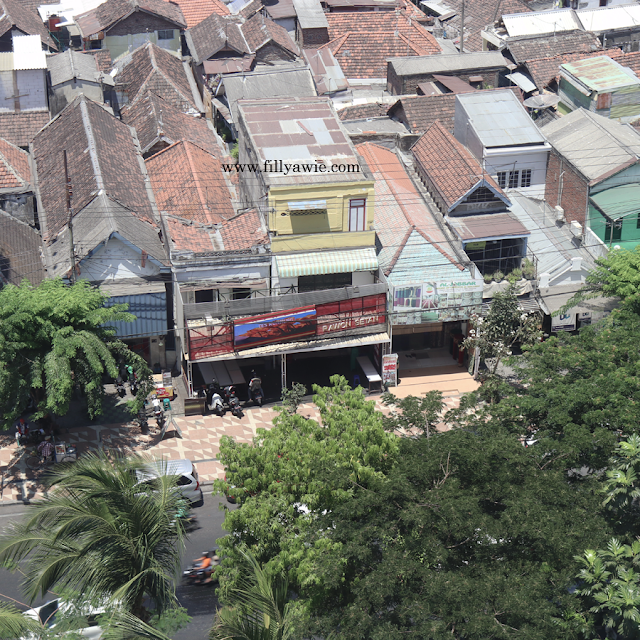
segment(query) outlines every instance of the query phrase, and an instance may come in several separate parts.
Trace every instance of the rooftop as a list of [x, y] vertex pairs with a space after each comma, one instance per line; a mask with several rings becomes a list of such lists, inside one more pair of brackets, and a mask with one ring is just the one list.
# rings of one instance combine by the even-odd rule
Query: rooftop
[[3, 139], [0, 139], [0, 193], [31, 190], [32, 177], [29, 162], [29, 154]]
[[230, 49], [241, 55], [250, 53], [250, 49], [241, 30], [242, 19], [237, 16], [221, 16], [213, 12], [210, 16], [185, 32], [185, 38], [190, 52], [196, 64], [200, 64], [223, 49]]
[[531, 13], [520, 13], [513, 15], [503, 13], [502, 20], [507, 31], [509, 37], [526, 36], [582, 30], [582, 26], [576, 15], [576, 12], [571, 9], [557, 9], [556, 10], [529, 12]]
[[483, 91], [456, 95], [457, 105], [465, 111], [470, 122], [481, 142], [485, 148], [538, 144], [544, 143], [545, 139], [520, 102], [511, 90]]
[[238, 122], [237, 104], [238, 100], [251, 100], [264, 98], [297, 97], [311, 97], [316, 96], [316, 90], [310, 70], [306, 68], [294, 67], [285, 68], [277, 67], [272, 69], [236, 74], [226, 74], [223, 79], [226, 98], [231, 110], [233, 121]]
[[80, 31], [82, 36], [86, 38], [101, 31], [107, 31], [117, 23], [139, 11], [160, 17], [174, 24], [180, 28], [186, 28], [186, 22], [178, 4], [161, 0], [107, 0], [96, 8], [73, 17]]
[[577, 10], [576, 13], [584, 29], [592, 32], [599, 33], [640, 26], [640, 5], [629, 3], [626, 5]]
[[[596, 182], [608, 175], [640, 160], [640, 134], [630, 126], [618, 123], [581, 108], [543, 127], [542, 131], [550, 144], [589, 180]], [[601, 152], [606, 148], [606, 153]]]
[[466, 147], [459, 142], [440, 122], [436, 121], [420, 138], [411, 149], [412, 153], [424, 172], [430, 179], [434, 187], [450, 211], [470, 192], [482, 186], [489, 188], [508, 207], [510, 203], [507, 197], [490, 175], [484, 172], [482, 166], [473, 156]]
[[567, 72], [581, 83], [590, 89], [599, 92], [604, 92], [625, 87], [640, 85], [640, 79], [630, 70], [605, 55], [601, 55], [561, 65], [561, 69]]
[[283, 27], [277, 24], [272, 20], [261, 13], [257, 12], [242, 25], [241, 29], [251, 52], [256, 52], [266, 44], [272, 42], [278, 45], [295, 56], [299, 56], [299, 50], [289, 34]]
[[118, 72], [115, 78], [117, 90], [125, 94], [128, 102], [132, 103], [140, 96], [145, 96], [148, 91], [155, 93], [182, 111], [197, 114], [204, 112], [204, 108], [195, 83], [189, 66], [185, 66], [180, 58], [168, 51], [159, 47], [152, 43], [148, 42], [119, 60], [117, 64]]
[[218, 138], [205, 119], [185, 114], [152, 92], [149, 92], [144, 96], [122, 109], [121, 115], [122, 121], [136, 129], [142, 153], [146, 153], [156, 144], [161, 141], [170, 144], [183, 140], [193, 142], [208, 152], [218, 157], [220, 156], [220, 148], [218, 144]]
[[299, 24], [302, 29], [325, 28], [328, 26], [326, 17], [319, 0], [293, 0], [293, 3]]
[[98, 245], [117, 233], [157, 260], [164, 260], [164, 250], [158, 237], [157, 214], [151, 200], [144, 167], [132, 129], [109, 113], [103, 107], [80, 95], [36, 136], [32, 145], [34, 161], [38, 179], [38, 208], [50, 276], [63, 275], [70, 268], [66, 178], [63, 158], [66, 152], [68, 177], [72, 187], [71, 206], [74, 222], [74, 236], [83, 240], [75, 243], [75, 252], [78, 259], [85, 257]]
[[0, 113], [0, 129], [3, 139], [19, 147], [27, 147], [36, 134], [50, 121], [49, 111], [25, 111], [20, 113]]
[[516, 63], [523, 64], [530, 60], [557, 56], [572, 53], [591, 53], [602, 49], [602, 45], [595, 34], [582, 31], [567, 32], [519, 37], [507, 41], [507, 46]]
[[296, 11], [292, 0], [263, 0], [263, 6], [270, 18], [274, 20], [286, 18], [296, 18]]
[[371, 143], [365, 143], [357, 146], [357, 150], [365, 160], [375, 177], [374, 225], [380, 246], [378, 261], [391, 283], [431, 281], [438, 272], [454, 276], [462, 270], [453, 247], [449, 243], [442, 226], [430, 210], [397, 156], [390, 150]]
[[392, 105], [391, 103], [382, 103], [373, 102], [369, 103], [348, 106], [337, 111], [338, 116], [341, 121], [358, 120], [365, 118], [377, 117], [382, 116], [386, 116], [388, 111]]
[[28, 35], [36, 35], [40, 37], [41, 42], [51, 49], [56, 50], [58, 49], [37, 13], [24, 6], [17, 0], [0, 0], [0, 37], [14, 28]]
[[303, 49], [303, 55], [311, 70], [317, 90], [320, 95], [329, 94], [347, 89], [349, 85], [339, 64], [330, 49], [326, 48], [324, 49]]
[[179, 6], [182, 12], [187, 28], [194, 27], [213, 13], [221, 16], [230, 14], [229, 8], [220, 0], [166, 0], [173, 2]]
[[230, 190], [225, 180], [219, 160], [192, 142], [179, 141], [152, 156], [145, 161], [158, 209], [161, 213], [165, 213], [204, 224], [219, 223], [234, 216]]
[[42, 48], [42, 43], [39, 35], [19, 35], [18, 32], [14, 31], [11, 39], [13, 51], [5, 52], [0, 53], [0, 68], [4, 71], [15, 70], [17, 71], [24, 70], [47, 69], [47, 58], [45, 53]]
[[429, 56], [440, 53], [440, 48], [433, 36], [417, 21], [401, 12], [372, 11], [338, 12], [326, 14], [329, 27], [330, 42], [321, 47], [330, 49], [339, 64], [346, 78], [387, 78], [387, 59], [399, 56]]
[[60, 84], [76, 79], [84, 81], [113, 85], [114, 81], [110, 75], [102, 73], [98, 68], [98, 60], [93, 56], [69, 49], [64, 52], [47, 58], [47, 65], [51, 80], [51, 85], [55, 87]]
[[514, 215], [510, 213], [495, 213], [494, 214], [451, 217], [447, 219], [450, 226], [463, 242], [473, 241], [501, 237], [525, 237], [531, 234]]
[[506, 68], [509, 63], [499, 51], [488, 51], [472, 53], [467, 55], [451, 54], [432, 55], [425, 57], [399, 57], [389, 61], [394, 73], [399, 76], [449, 74], [469, 70], [491, 68]]
[[[367, 180], [353, 146], [340, 124], [330, 100], [324, 98], [292, 98], [275, 100], [243, 100], [238, 102], [239, 114], [247, 129], [254, 148], [261, 164], [265, 161], [303, 164], [307, 167], [304, 173], [263, 173], [266, 182], [275, 185], [363, 181]], [[346, 172], [323, 172], [314, 168], [323, 164], [327, 167], [334, 165], [353, 165], [353, 169]]]
[[25, 279], [37, 286], [45, 277], [44, 265], [42, 261], [42, 242], [38, 231], [4, 211], [0, 210], [0, 282], [9, 283], [18, 286]]

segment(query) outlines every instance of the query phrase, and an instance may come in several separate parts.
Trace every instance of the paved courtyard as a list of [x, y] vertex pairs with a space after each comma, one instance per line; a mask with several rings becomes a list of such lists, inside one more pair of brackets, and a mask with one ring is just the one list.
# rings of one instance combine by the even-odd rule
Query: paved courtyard
[[[208, 483], [224, 476], [224, 469], [218, 458], [220, 438], [227, 435], [242, 443], [251, 443], [258, 428], [271, 428], [276, 411], [271, 407], [248, 407], [242, 420], [227, 413], [225, 417], [173, 415], [182, 437], [178, 437], [171, 423], [162, 441], [154, 419], [149, 420], [151, 431], [149, 435], [142, 435], [138, 423], [121, 421], [110, 424], [92, 424], [88, 426], [74, 427], [67, 424], [57, 439], [77, 448], [79, 455], [99, 448], [144, 452], [158, 458], [173, 459], [187, 458], [196, 463], [201, 482]], [[12, 435], [0, 435], [0, 505], [42, 497], [44, 489], [38, 481], [41, 472], [30, 471], [26, 466], [27, 451], [17, 445]], [[476, 389], [478, 385], [465, 370], [454, 366], [440, 369], [429, 374], [424, 370], [403, 370], [400, 386], [391, 390], [396, 396], [420, 395], [431, 390], [441, 390], [445, 399], [446, 409], [458, 407], [461, 395]], [[318, 419], [318, 410], [312, 402], [302, 404], [298, 412], [306, 417]], [[369, 396], [381, 411], [389, 411], [382, 405], [380, 393]], [[447, 425], [441, 424], [438, 428], [447, 429]], [[112, 410], [106, 415], [114, 415]]]

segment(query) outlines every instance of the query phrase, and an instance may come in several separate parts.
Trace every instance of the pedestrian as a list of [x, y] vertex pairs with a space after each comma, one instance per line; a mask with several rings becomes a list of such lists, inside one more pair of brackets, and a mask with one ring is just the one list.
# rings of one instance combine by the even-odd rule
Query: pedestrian
[[26, 444], [29, 437], [29, 426], [26, 422], [24, 418], [20, 418], [16, 426], [16, 440], [18, 445], [22, 445]]
[[53, 455], [54, 450], [54, 446], [51, 442], [51, 436], [46, 436], [44, 440], [40, 443], [37, 449], [42, 459], [45, 460], [49, 458]]

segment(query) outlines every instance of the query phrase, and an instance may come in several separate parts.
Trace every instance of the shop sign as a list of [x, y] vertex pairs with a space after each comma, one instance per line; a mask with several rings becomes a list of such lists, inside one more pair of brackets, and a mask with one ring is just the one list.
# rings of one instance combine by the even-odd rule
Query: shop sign
[[232, 324], [226, 323], [188, 329], [189, 351], [189, 359], [193, 361], [206, 359], [233, 352], [233, 343]]
[[387, 354], [382, 356], [382, 376], [383, 384], [390, 386], [397, 386], [398, 356], [398, 354]]
[[317, 334], [321, 335], [329, 333], [341, 332], [378, 325], [386, 324], [386, 294], [378, 294], [378, 295], [356, 298], [335, 303], [329, 303], [316, 306], [317, 314]]
[[429, 282], [393, 287], [393, 309], [394, 315], [393, 324], [417, 324], [467, 319], [481, 310], [482, 301], [483, 281], [470, 278], [463, 278], [458, 281], [448, 280], [437, 282]]
[[267, 314], [234, 321], [234, 346], [236, 350], [252, 348], [268, 344], [283, 342], [315, 335], [316, 331], [316, 307], [305, 307], [286, 312]]
[[339, 319], [334, 319], [330, 318], [325, 322], [318, 322], [317, 331], [318, 335], [323, 334], [344, 331], [374, 325], [383, 324], [385, 319], [383, 314], [363, 315], [362, 312], [351, 312], [349, 318]]
[[576, 328], [576, 313], [570, 309], [568, 313], [553, 315], [551, 319], [551, 332], [566, 331], [574, 331]]

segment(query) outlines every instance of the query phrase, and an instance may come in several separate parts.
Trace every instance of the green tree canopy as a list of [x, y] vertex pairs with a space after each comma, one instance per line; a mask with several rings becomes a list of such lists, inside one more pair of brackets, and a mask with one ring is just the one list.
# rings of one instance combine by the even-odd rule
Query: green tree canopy
[[126, 313], [126, 305], [118, 304], [108, 307], [103, 306], [107, 299], [101, 292], [83, 280], [69, 287], [60, 279], [44, 280], [37, 288], [25, 281], [19, 286], [8, 285], [0, 290], [0, 419], [6, 428], [32, 403], [36, 407], [34, 419], [50, 414], [64, 415], [67, 410], [76, 384], [86, 394], [89, 416], [93, 417], [101, 414], [103, 390], [102, 378], [105, 373], [114, 378], [118, 375], [117, 358], [122, 358], [134, 365], [143, 383], [134, 410], [140, 405], [150, 379], [150, 372], [143, 359], [114, 338], [115, 329], [106, 327], [105, 323], [135, 319], [131, 314]]
[[182, 524], [174, 517], [184, 502], [177, 488], [175, 476], [161, 474], [153, 486], [139, 483], [135, 470], [150, 462], [145, 457], [119, 458], [112, 462], [103, 455], [87, 454], [73, 464], [55, 468], [48, 480], [50, 487], [46, 497], [30, 506], [24, 520], [9, 526], [0, 539], [0, 562], [12, 568], [16, 562], [24, 562], [25, 574], [23, 585], [26, 596], [32, 601], [39, 594], [44, 595], [48, 590], [77, 592], [83, 600], [103, 600], [108, 597], [142, 620], [149, 618], [143, 602], [148, 597], [158, 614], [176, 606], [173, 582], [179, 570], [184, 534]]
[[302, 531], [313, 525], [314, 515], [330, 509], [350, 497], [357, 484], [365, 485], [376, 477], [382, 477], [392, 467], [399, 444], [397, 437], [384, 431], [381, 414], [375, 410], [374, 402], [366, 400], [362, 389], [352, 390], [344, 378], [333, 376], [331, 387], [315, 387], [314, 401], [320, 411], [320, 423], [283, 409], [275, 419], [272, 430], [259, 429], [252, 445], [237, 444], [229, 438], [221, 438], [220, 457], [226, 469], [226, 481], [214, 485], [219, 492], [235, 486], [234, 495], [240, 494], [241, 508], [227, 513], [224, 526], [230, 534], [219, 541], [222, 552], [229, 558], [219, 571], [221, 592], [226, 595], [240, 577], [236, 568], [243, 562], [236, 545], [243, 542], [271, 575], [284, 572], [295, 586], [313, 582], [313, 575], [309, 571], [309, 550], [303, 543]]

